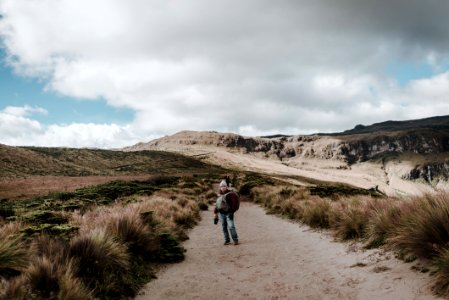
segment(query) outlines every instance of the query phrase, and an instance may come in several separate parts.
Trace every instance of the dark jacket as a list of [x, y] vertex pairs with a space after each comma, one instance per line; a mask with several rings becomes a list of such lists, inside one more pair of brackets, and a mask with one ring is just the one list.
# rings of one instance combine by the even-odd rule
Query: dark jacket
[[[223, 193], [223, 192], [220, 191], [220, 195], [227, 194], [226, 197], [226, 202], [230, 205], [230, 209], [228, 213], [232, 213], [236, 212], [239, 208], [240, 203], [239, 196], [236, 192], [228, 189], [227, 191]], [[214, 211], [214, 213], [218, 213], [219, 212], [215, 206]]]

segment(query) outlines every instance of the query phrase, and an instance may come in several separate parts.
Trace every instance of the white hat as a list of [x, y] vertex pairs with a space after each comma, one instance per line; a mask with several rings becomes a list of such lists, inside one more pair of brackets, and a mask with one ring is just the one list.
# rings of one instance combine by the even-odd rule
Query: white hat
[[228, 186], [225, 180], [222, 180], [219, 185], [220, 188], [224, 186], [227, 187], [228, 187]]

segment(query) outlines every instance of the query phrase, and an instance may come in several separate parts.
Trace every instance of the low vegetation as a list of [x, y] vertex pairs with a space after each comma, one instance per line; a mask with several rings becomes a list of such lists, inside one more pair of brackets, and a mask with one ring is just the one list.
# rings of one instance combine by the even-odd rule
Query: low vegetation
[[366, 248], [383, 247], [394, 250], [400, 258], [408, 262], [416, 260], [427, 266], [423, 270], [427, 271], [431, 270], [435, 280], [433, 288], [436, 294], [447, 296], [449, 292], [449, 195], [443, 193], [425, 195], [421, 197], [407, 198], [396, 198], [377, 195], [367, 195], [363, 192], [359, 195], [344, 196], [334, 193], [329, 194], [325, 197], [320, 197], [315, 193], [311, 193], [311, 189], [304, 187], [294, 187], [285, 185], [273, 184], [252, 187], [249, 192], [254, 200], [266, 208], [267, 212], [282, 215], [301, 222], [315, 228], [330, 229], [337, 240], [356, 240], [363, 243]]
[[187, 238], [186, 230], [192, 227], [198, 222], [200, 209], [208, 209], [208, 204], [216, 195], [210, 192], [212, 184], [219, 181], [219, 175], [175, 177], [160, 176], [143, 181], [115, 181], [105, 184], [83, 188], [70, 192], [59, 192], [24, 200], [2, 201], [0, 220], [0, 299], [125, 299], [134, 296], [143, 285], [154, 277], [155, 268], [158, 264], [177, 262], [183, 260], [185, 251], [180, 242]]

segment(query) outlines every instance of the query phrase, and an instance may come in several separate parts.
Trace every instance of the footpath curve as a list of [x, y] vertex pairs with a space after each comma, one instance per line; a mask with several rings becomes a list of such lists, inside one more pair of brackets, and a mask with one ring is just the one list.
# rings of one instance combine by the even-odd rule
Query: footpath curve
[[430, 290], [430, 280], [429, 275], [410, 270], [412, 265], [395, 259], [391, 253], [385, 253], [381, 250], [363, 250], [356, 244], [334, 242], [327, 232], [317, 232], [306, 226], [266, 214], [263, 209], [256, 205], [244, 202], [235, 216], [237, 230], [241, 244], [223, 246], [221, 224], [213, 225], [213, 216], [210, 211], [202, 212], [202, 220], [189, 234], [190, 239], [185, 242], [183, 246], [187, 249], [186, 258], [182, 263], [169, 265], [157, 273], [158, 278], [148, 283], [136, 298], [140, 300], [159, 299], [361, 299], [427, 300], [435, 299]]

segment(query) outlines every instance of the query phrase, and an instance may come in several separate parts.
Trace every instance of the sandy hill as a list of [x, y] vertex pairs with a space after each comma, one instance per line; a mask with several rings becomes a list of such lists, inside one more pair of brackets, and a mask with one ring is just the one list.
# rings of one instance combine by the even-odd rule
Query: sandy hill
[[445, 116], [418, 120], [404, 121], [389, 121], [368, 126], [358, 125], [353, 129], [341, 133], [291, 136], [280, 135], [261, 137], [246, 137], [231, 133], [184, 131], [145, 143], [141, 143], [122, 149], [126, 151], [159, 150], [179, 153], [204, 159], [208, 162], [245, 170], [254, 170], [267, 173], [294, 175], [328, 181], [341, 182], [364, 188], [376, 188], [390, 195], [418, 194], [446, 188], [449, 175], [449, 116]]

